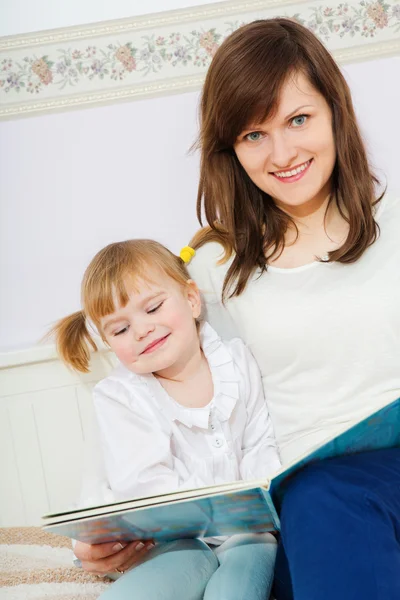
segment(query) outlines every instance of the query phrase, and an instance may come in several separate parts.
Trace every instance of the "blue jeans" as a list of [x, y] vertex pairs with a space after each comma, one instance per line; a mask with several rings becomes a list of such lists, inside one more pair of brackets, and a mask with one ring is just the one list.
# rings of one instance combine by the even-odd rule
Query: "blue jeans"
[[213, 550], [204, 542], [198, 539], [184, 539], [158, 545], [151, 551], [143, 562], [122, 576], [101, 595], [100, 600], [268, 600], [272, 585], [276, 550], [276, 540], [269, 534], [247, 534], [233, 536]]
[[276, 600], [400, 600], [400, 448], [365, 453], [328, 460], [306, 468], [294, 479], [286, 493], [281, 510], [282, 544], [278, 551], [274, 589]]

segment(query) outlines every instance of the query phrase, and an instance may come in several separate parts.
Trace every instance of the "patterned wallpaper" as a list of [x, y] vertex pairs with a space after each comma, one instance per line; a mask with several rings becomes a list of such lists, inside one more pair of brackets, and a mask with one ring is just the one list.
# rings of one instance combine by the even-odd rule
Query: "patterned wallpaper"
[[200, 88], [205, 73], [213, 55], [225, 37], [243, 24], [262, 17], [283, 16], [295, 19], [316, 33], [341, 63], [400, 54], [400, 0], [351, 0], [347, 2], [336, 0], [309, 1], [275, 0], [251, 0], [247, 2], [236, 0], [195, 8], [85, 26], [0, 38], [0, 119], [113, 102], [170, 93], [177, 93]]

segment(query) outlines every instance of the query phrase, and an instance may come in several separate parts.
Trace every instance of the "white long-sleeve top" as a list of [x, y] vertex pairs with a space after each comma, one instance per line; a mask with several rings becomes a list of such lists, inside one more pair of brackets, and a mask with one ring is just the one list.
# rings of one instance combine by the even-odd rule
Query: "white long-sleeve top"
[[153, 375], [137, 375], [120, 365], [94, 388], [94, 402], [108, 481], [116, 500], [157, 494], [244, 479], [265, 478], [279, 469], [280, 463], [271, 422], [264, 397], [259, 369], [253, 357], [241, 340], [235, 339], [225, 344], [208, 323], [203, 323], [200, 332], [201, 345], [210, 367], [215, 392], [210, 403], [203, 408], [186, 408], [172, 399]]
[[400, 396], [400, 200], [387, 195], [378, 206], [376, 218], [380, 228], [380, 237], [354, 264], [313, 262], [297, 268], [286, 269], [269, 266], [266, 273], [255, 272], [241, 295], [227, 301], [224, 307], [221, 301], [222, 285], [232, 259], [221, 265], [217, 263], [224, 252], [219, 244], [211, 243], [199, 248], [189, 266], [190, 274], [202, 291], [206, 305], [206, 317], [219, 333], [227, 339], [235, 335], [241, 337], [253, 354], [261, 371], [266, 401], [272, 420], [282, 461], [285, 464], [364, 415]]

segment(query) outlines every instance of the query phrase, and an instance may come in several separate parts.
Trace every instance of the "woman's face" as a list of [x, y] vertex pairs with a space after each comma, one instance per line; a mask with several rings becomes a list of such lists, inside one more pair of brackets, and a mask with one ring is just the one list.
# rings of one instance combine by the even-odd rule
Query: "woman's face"
[[234, 150], [242, 166], [255, 185], [272, 197], [277, 205], [288, 213], [301, 216], [317, 210], [325, 201], [331, 190], [331, 177], [336, 158], [336, 152], [332, 126], [332, 113], [323, 96], [314, 88], [303, 74], [299, 73], [291, 78], [283, 85], [276, 114], [271, 118], [260, 124], [252, 124], [240, 134], [234, 145]]

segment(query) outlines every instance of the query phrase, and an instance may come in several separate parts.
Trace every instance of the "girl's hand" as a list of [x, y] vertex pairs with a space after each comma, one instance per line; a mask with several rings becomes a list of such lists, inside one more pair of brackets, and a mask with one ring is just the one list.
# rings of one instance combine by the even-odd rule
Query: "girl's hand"
[[99, 575], [103, 575], [114, 572], [124, 572], [133, 566], [141, 562], [149, 550], [154, 547], [154, 543], [148, 540], [144, 541], [136, 541], [130, 542], [111, 542], [91, 545], [78, 541], [75, 546], [74, 553], [81, 562], [83, 569], [93, 574]]

